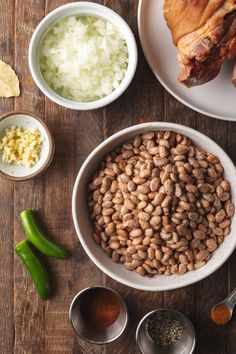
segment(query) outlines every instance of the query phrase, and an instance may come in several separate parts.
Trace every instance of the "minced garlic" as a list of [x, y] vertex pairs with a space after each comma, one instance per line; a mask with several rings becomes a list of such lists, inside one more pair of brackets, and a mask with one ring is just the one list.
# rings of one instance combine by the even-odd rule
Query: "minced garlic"
[[42, 140], [41, 133], [36, 129], [24, 129], [20, 127], [13, 126], [5, 130], [5, 134], [0, 142], [0, 152], [2, 155], [2, 160], [4, 163], [22, 165], [27, 167], [31, 167], [38, 162], [41, 149], [42, 145]]

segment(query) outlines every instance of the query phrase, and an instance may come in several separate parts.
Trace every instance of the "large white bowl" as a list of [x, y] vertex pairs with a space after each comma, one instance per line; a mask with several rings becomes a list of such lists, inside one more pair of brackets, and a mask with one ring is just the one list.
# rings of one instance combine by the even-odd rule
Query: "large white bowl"
[[183, 275], [179, 276], [174, 275], [170, 276], [158, 275], [151, 278], [141, 276], [133, 272], [126, 270], [122, 264], [114, 263], [94, 241], [92, 237], [92, 225], [89, 219], [87, 204], [87, 185], [92, 175], [105, 155], [116, 147], [131, 139], [136, 135], [147, 131], [166, 130], [171, 130], [189, 137], [197, 146], [218, 156], [225, 170], [225, 178], [230, 182], [232, 189], [232, 198], [235, 205], [236, 203], [236, 168], [231, 160], [224, 150], [211, 139], [195, 130], [181, 125], [163, 122], [151, 122], [130, 127], [119, 132], [107, 139], [97, 147], [94, 150], [86, 159], [80, 170], [75, 183], [72, 200], [72, 211], [75, 228], [81, 243], [84, 249], [93, 262], [105, 273], [117, 281], [131, 287], [143, 290], [155, 291], [156, 290], [160, 291], [174, 289], [192, 284], [208, 276], [218, 269], [229, 257], [236, 247], [236, 217], [233, 218], [231, 227], [232, 231], [225, 239], [221, 246], [215, 251], [212, 257], [205, 266], [197, 270], [191, 271]]
[[[130, 28], [123, 18], [114, 11], [105, 6], [91, 2], [85, 2], [81, 1], [67, 4], [59, 7], [48, 14], [38, 25], [34, 32], [29, 45], [28, 58], [29, 66], [31, 74], [36, 84], [43, 93], [51, 100], [60, 105], [71, 109], [80, 110], [87, 110], [96, 109], [108, 105], [119, 97], [127, 88], [132, 80], [136, 70], [138, 56], [136, 42], [133, 34]], [[110, 22], [119, 29], [125, 39], [128, 49], [129, 58], [128, 65], [124, 78], [118, 87], [109, 95], [96, 101], [83, 103], [69, 100], [57, 94], [54, 90], [50, 88], [44, 79], [39, 66], [39, 47], [41, 42], [48, 30], [53, 24], [62, 18], [73, 15], [82, 15], [85, 14], [101, 17]]]

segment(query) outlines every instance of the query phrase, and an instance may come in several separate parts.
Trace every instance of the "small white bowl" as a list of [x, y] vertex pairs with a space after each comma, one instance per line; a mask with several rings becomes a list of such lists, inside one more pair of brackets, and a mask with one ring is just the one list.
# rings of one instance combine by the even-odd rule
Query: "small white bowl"
[[158, 275], [151, 278], [147, 277], [143, 277], [131, 271], [126, 270], [122, 264], [114, 263], [111, 258], [107, 256], [100, 246], [95, 243], [92, 236], [93, 229], [89, 216], [87, 204], [88, 186], [92, 175], [97, 169], [104, 156], [115, 148], [132, 139], [135, 135], [150, 131], [157, 131], [170, 130], [186, 136], [192, 140], [195, 145], [218, 156], [225, 170], [225, 178], [231, 183], [232, 197], [232, 201], [236, 206], [236, 168], [230, 158], [219, 145], [205, 135], [195, 130], [182, 125], [172, 123], [160, 122], [150, 122], [127, 128], [111, 136], [98, 146], [94, 150], [87, 158], [81, 168], [76, 179], [73, 192], [72, 203], [72, 211], [75, 228], [80, 241], [87, 254], [96, 265], [105, 273], [117, 281], [131, 287], [143, 290], [156, 291], [161, 291], [179, 288], [195, 283], [208, 276], [218, 269], [229, 257], [236, 247], [236, 216], [233, 217], [231, 225], [231, 232], [217, 250], [213, 254], [212, 258], [201, 268], [188, 272], [183, 275], [171, 275], [173, 276]]
[[[31, 39], [29, 47], [28, 58], [29, 66], [31, 74], [36, 84], [45, 95], [54, 102], [67, 108], [78, 110], [90, 110], [103, 107], [109, 104], [118, 98], [127, 88], [132, 80], [136, 70], [138, 56], [136, 42], [133, 33], [128, 25], [117, 13], [105, 6], [90, 2], [77, 2], [71, 3], [62, 6], [49, 13], [39, 24], [35, 30]], [[39, 48], [41, 41], [49, 28], [57, 21], [62, 18], [72, 15], [77, 15], [80, 14], [94, 15], [106, 19], [116, 26], [123, 35], [127, 43], [129, 58], [127, 70], [124, 78], [118, 87], [109, 95], [99, 100], [90, 102], [82, 103], [66, 99], [59, 95], [52, 89], [48, 85], [44, 79], [39, 66]]]
[[10, 112], [0, 117], [0, 141], [5, 134], [5, 129], [9, 128], [13, 126], [21, 127], [25, 129], [30, 129], [37, 128], [41, 134], [42, 138], [42, 148], [40, 154], [39, 160], [33, 167], [28, 167], [20, 165], [12, 164], [7, 164], [2, 161], [2, 155], [0, 155], [0, 175], [6, 179], [14, 181], [23, 181], [31, 179], [37, 176], [45, 171], [49, 166], [53, 158], [55, 147], [54, 141], [49, 130], [46, 125], [42, 120], [30, 113], [24, 112]]

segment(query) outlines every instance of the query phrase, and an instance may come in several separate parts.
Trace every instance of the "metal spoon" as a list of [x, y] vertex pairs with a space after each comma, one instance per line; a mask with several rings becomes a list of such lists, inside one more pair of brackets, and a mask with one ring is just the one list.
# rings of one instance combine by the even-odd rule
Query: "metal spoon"
[[221, 306], [228, 310], [228, 317], [224, 323], [216, 323], [219, 324], [225, 324], [229, 322], [232, 316], [233, 312], [236, 302], [236, 288], [235, 288], [226, 299], [221, 302], [217, 304], [212, 308], [211, 313], [212, 314], [214, 310], [216, 310], [217, 307]]

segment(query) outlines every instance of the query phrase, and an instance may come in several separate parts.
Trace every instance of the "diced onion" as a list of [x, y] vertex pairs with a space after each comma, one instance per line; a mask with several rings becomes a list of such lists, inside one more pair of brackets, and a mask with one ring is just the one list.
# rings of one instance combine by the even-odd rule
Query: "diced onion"
[[107, 20], [93, 16], [77, 15], [79, 16], [69, 16], [58, 21], [46, 34], [40, 46], [40, 68], [45, 80], [50, 87], [60, 95], [68, 99], [79, 102], [89, 102], [98, 100], [110, 94], [119, 86], [125, 75], [128, 63], [128, 51], [126, 42], [119, 30]]

